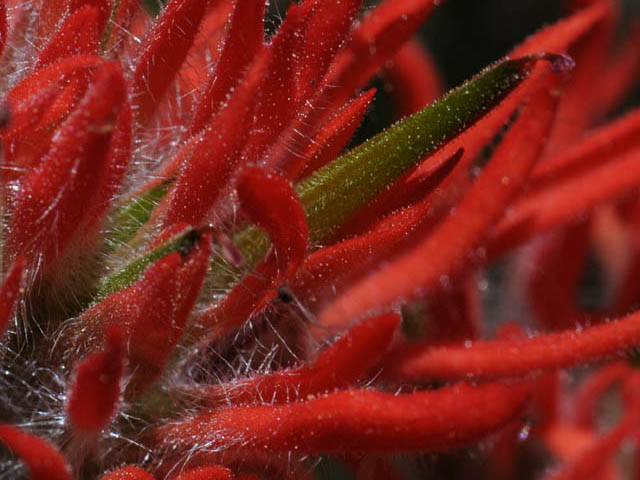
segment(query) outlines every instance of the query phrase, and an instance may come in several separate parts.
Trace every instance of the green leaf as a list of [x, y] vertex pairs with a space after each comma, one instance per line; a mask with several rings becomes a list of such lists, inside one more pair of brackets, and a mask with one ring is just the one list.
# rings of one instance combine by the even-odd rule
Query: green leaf
[[296, 189], [306, 210], [312, 239], [318, 242], [326, 238], [354, 214], [392, 183], [421, 162], [424, 157], [434, 152], [448, 141], [469, 127], [490, 110], [525, 79], [538, 58], [527, 57], [522, 59], [506, 60], [488, 68], [466, 83], [448, 93], [445, 97], [413, 115], [405, 119], [342, 156], [299, 184]]

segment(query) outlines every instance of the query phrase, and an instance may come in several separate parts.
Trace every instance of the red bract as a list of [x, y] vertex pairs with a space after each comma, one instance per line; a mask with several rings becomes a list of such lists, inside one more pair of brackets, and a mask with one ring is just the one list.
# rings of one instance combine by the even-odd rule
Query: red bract
[[[263, 0], [170, 0], [150, 15], [137, 0], [0, 0], [0, 64], [5, 95], [0, 107], [2, 212], [0, 314], [0, 478], [104, 480], [310, 480], [343, 469], [347, 478], [396, 480], [416, 478], [622, 479], [625, 465], [639, 462], [637, 452], [622, 448], [626, 439], [640, 439], [640, 384], [635, 350], [640, 341], [640, 149], [640, 113], [636, 108], [618, 120], [606, 121], [637, 80], [640, 67], [638, 20], [619, 22], [620, 6], [613, 0], [567, 1], [566, 16], [529, 37], [505, 57], [446, 94], [434, 57], [413, 35], [440, 2], [432, 0], [305, 0], [270, 3]], [[368, 112], [379, 114], [388, 99], [393, 125], [350, 150], [355, 131], [369, 135]], [[377, 74], [384, 87], [370, 88]]]
[[70, 470], [65, 460], [56, 447], [44, 440], [33, 435], [24, 432], [17, 428], [7, 425], [0, 424], [0, 441], [9, 448], [11, 452], [23, 461], [27, 468], [33, 480], [71, 480], [71, 475]]
[[72, 385], [67, 406], [69, 418], [75, 428], [80, 432], [94, 434], [103, 429], [113, 414], [120, 395], [120, 385], [123, 368], [124, 349], [123, 344], [123, 334], [119, 327], [113, 326], [106, 333], [106, 349], [102, 352], [94, 352], [81, 362], [76, 370], [76, 377]]

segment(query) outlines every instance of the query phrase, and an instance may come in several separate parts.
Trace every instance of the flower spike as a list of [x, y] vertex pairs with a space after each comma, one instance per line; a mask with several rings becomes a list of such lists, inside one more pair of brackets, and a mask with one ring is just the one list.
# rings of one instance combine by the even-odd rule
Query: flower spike
[[4, 443], [13, 453], [23, 461], [31, 475], [31, 480], [71, 480], [70, 469], [66, 461], [56, 447], [47, 441], [36, 436], [25, 432], [13, 426], [0, 424], [0, 442]]

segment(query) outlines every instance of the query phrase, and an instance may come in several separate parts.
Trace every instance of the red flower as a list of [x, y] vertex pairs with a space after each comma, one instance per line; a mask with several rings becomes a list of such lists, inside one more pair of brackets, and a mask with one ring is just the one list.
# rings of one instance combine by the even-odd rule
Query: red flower
[[[0, 478], [13, 478], [24, 468], [33, 479], [196, 479], [308, 478], [315, 460], [327, 456], [361, 478], [406, 478], [390, 454], [415, 454], [471, 447], [485, 438], [486, 461], [473, 474], [515, 479], [530, 464], [526, 478], [622, 478], [614, 457], [623, 442], [640, 432], [639, 377], [630, 360], [583, 368], [589, 374], [574, 393], [563, 382], [564, 369], [601, 362], [640, 345], [640, 313], [630, 313], [639, 298], [640, 112], [592, 129], [621, 101], [640, 71], [640, 36], [635, 28], [612, 56], [618, 11], [613, 0], [577, 1], [566, 18], [536, 33], [502, 60], [443, 96], [439, 74], [424, 48], [410, 39], [438, 2], [431, 0], [386, 0], [363, 15], [360, 0], [305, 0], [291, 5], [277, 31], [265, 41], [264, 0], [172, 0], [154, 20], [133, 0], [0, 1], [0, 43], [5, 99], [1, 118], [4, 282], [0, 291], [3, 372], [0, 441], [8, 448]], [[356, 148], [342, 153], [375, 97], [375, 89], [359, 93], [381, 69], [393, 86], [401, 121]], [[499, 308], [481, 308], [476, 275], [510, 252], [509, 287], [496, 287], [507, 301], [516, 301], [512, 289], [522, 286], [529, 302], [522, 324], [507, 324]], [[598, 260], [608, 299], [598, 311], [585, 311], [577, 300], [588, 259]], [[620, 389], [619, 422], [602, 434], [598, 427], [600, 398], [613, 387]], [[554, 460], [559, 468], [545, 475], [538, 472]], [[536, 441], [550, 452], [536, 458]]]

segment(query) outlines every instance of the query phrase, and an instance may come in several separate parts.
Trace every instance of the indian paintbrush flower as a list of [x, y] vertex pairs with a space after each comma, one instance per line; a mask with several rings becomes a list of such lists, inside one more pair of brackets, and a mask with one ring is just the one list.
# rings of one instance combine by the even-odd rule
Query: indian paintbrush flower
[[[432, 0], [385, 0], [365, 13], [362, 0], [306, 0], [291, 4], [275, 34], [264, 34], [265, 0], [170, 0], [154, 19], [136, 0], [0, 0], [1, 73], [4, 91], [0, 130], [2, 146], [2, 287], [0, 291], [1, 373], [0, 441], [7, 449], [0, 462], [0, 478], [137, 480], [165, 478], [183, 480], [312, 477], [315, 465], [339, 464], [356, 478], [410, 478], [393, 454], [418, 455], [483, 445], [487, 460], [473, 478], [623, 478], [614, 456], [626, 438], [640, 438], [640, 375], [630, 360], [606, 361], [640, 345], [639, 283], [640, 111], [605, 125], [600, 121], [622, 100], [640, 72], [640, 36], [634, 27], [615, 52], [612, 46], [619, 13], [613, 0], [573, 1], [567, 17], [535, 34], [502, 59], [445, 95], [429, 52], [411, 38], [439, 2]], [[480, 309], [476, 277], [508, 254], [513, 258], [507, 274], [526, 293], [530, 305], [522, 322], [508, 323], [497, 309]], [[377, 94], [366, 86], [381, 71], [392, 86], [400, 121], [357, 147], [346, 148]], [[609, 298], [598, 311], [585, 312], [575, 300], [589, 257], [601, 264]], [[602, 434], [597, 424], [600, 399], [615, 387], [620, 393], [619, 422]], [[574, 392], [564, 384], [566, 368], [596, 364]], [[550, 453], [536, 456], [536, 445], [543, 445]], [[552, 459], [558, 468], [542, 473]]]

